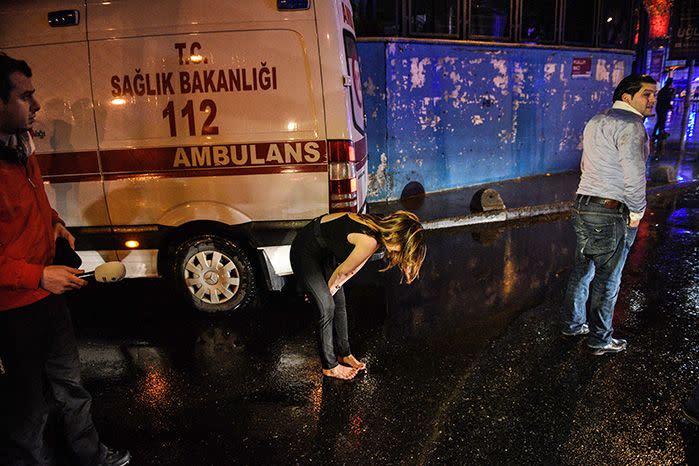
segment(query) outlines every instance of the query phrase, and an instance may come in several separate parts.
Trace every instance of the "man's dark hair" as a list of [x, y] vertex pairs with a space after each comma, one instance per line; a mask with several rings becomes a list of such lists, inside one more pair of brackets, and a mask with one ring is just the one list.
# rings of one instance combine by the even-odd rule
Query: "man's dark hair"
[[613, 101], [622, 101], [622, 95], [628, 93], [633, 97], [642, 87], [642, 83], [651, 84], [657, 84], [657, 81], [649, 75], [643, 75], [633, 74], [623, 78], [616, 88], [613, 95]]
[[0, 99], [7, 104], [13, 86], [10, 80], [10, 75], [15, 72], [19, 72], [23, 74], [27, 77], [32, 77], [32, 73], [30, 68], [26, 62], [22, 60], [18, 60], [8, 56], [4, 53], [0, 52]]

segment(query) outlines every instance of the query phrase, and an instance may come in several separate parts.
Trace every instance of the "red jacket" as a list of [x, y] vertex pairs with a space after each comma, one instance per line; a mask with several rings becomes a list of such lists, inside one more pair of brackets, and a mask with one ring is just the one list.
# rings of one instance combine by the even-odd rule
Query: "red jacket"
[[44, 187], [36, 155], [32, 154], [28, 159], [26, 167], [18, 162], [0, 159], [0, 312], [32, 304], [48, 296], [49, 292], [38, 287], [44, 267], [51, 264], [55, 253], [54, 224], [61, 221], [56, 211], [51, 208]]

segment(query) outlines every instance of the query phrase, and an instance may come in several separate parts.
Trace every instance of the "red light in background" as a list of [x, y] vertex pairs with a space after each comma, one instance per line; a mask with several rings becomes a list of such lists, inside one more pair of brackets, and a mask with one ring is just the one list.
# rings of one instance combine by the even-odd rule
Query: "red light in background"
[[669, 23], [670, 19], [668, 14], [668, 16], [656, 16], [650, 18], [650, 38], [654, 39], [663, 37], [667, 36], [669, 28]]
[[670, 16], [673, 0], [644, 0], [644, 4], [649, 16], [650, 28], [649, 35], [651, 39], [656, 39], [666, 37], [669, 31]]

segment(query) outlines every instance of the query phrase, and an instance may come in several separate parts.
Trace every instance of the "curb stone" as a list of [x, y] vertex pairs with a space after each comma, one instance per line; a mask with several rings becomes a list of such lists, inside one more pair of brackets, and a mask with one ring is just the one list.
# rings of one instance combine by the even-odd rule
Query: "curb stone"
[[[571, 209], [573, 201], [562, 201], [553, 203], [507, 209], [499, 211], [495, 211], [451, 217], [440, 218], [422, 222], [425, 230], [433, 230], [491, 223], [499, 223], [522, 219], [565, 212]], [[692, 180], [692, 181], [656, 186], [647, 189], [647, 196], [657, 194], [668, 191], [684, 189], [699, 185], [699, 181]]]

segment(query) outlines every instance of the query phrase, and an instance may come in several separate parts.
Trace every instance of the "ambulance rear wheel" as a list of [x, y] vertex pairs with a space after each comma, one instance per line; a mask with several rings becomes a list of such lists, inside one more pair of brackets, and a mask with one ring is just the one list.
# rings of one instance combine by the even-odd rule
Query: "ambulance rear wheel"
[[213, 235], [204, 235], [185, 241], [176, 249], [174, 265], [174, 278], [182, 293], [196, 310], [211, 313], [227, 312], [245, 308], [255, 302], [257, 292], [254, 268], [245, 251], [233, 242], [225, 238]]

